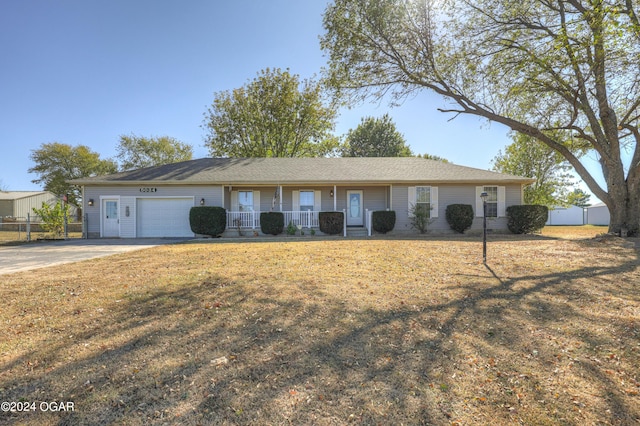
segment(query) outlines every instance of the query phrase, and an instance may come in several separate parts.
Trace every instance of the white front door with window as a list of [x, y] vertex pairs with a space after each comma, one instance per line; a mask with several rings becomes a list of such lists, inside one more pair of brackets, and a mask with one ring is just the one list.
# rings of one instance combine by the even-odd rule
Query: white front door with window
[[102, 224], [103, 228], [102, 237], [120, 237], [119, 218], [119, 201], [116, 199], [103, 199], [102, 206]]
[[364, 218], [363, 205], [363, 190], [349, 190], [346, 192], [347, 196], [347, 226], [364, 226], [363, 216]]

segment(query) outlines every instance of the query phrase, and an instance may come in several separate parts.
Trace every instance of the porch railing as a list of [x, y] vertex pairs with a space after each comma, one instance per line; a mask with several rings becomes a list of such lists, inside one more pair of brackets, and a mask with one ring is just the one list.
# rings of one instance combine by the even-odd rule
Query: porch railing
[[[241, 228], [260, 229], [260, 211], [227, 211], [227, 228], [232, 229]], [[319, 211], [284, 211], [284, 226], [286, 227], [291, 223], [295, 226], [300, 226], [303, 228], [319, 228]], [[366, 209], [364, 213], [364, 228], [367, 232], [368, 237], [372, 235], [372, 217], [373, 211]], [[346, 219], [344, 222], [344, 237], [347, 233]], [[348, 210], [343, 210], [344, 218], [348, 214]]]
[[[260, 228], [260, 211], [227, 211], [227, 228], [248, 228], [255, 229]], [[317, 211], [284, 211], [284, 222], [285, 228], [290, 222], [294, 225], [299, 225], [303, 228], [319, 228], [319, 216]]]
[[284, 222], [285, 228], [290, 222], [294, 225], [299, 225], [303, 228], [319, 228], [319, 216], [317, 211], [284, 211]]
[[260, 227], [260, 211], [227, 211], [227, 228], [248, 228], [255, 229]]

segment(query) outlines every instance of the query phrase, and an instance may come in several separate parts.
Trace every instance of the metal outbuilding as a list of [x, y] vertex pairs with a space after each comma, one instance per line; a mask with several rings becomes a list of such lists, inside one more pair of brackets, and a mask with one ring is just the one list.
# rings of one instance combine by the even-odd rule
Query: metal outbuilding
[[[58, 197], [54, 194], [48, 191], [0, 191], [0, 222], [2, 218], [13, 218], [25, 220], [29, 214], [33, 220], [38, 220], [33, 212], [33, 208], [41, 208], [43, 202], [53, 205], [58, 201]], [[72, 205], [70, 215], [71, 217], [75, 217], [77, 208]]]
[[607, 206], [603, 203], [599, 203], [594, 205], [587, 208], [587, 223], [593, 225], [601, 225], [608, 226], [610, 223], [610, 214]]

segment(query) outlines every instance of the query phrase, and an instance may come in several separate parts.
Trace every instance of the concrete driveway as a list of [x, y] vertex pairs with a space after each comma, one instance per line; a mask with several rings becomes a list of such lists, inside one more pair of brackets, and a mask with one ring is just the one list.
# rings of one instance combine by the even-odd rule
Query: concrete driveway
[[161, 238], [146, 238], [144, 239], [77, 239], [62, 241], [55, 241], [39, 242], [14, 246], [0, 246], [0, 275], [56, 265], [80, 261], [95, 258], [167, 244], [170, 244], [189, 240], [185, 238], [179, 239]]

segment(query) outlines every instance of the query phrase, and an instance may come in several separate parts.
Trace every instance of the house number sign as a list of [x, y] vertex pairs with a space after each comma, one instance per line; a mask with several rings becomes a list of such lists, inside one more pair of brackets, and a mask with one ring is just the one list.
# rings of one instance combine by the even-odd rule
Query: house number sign
[[140, 187], [140, 192], [145, 193], [153, 193], [157, 192], [157, 188], [153, 187], [142, 187], [141, 189]]

